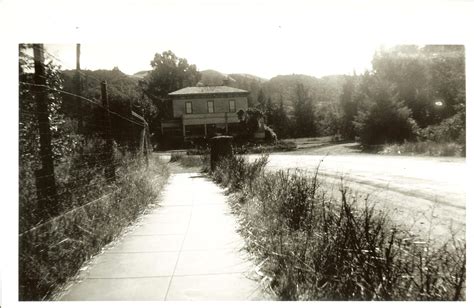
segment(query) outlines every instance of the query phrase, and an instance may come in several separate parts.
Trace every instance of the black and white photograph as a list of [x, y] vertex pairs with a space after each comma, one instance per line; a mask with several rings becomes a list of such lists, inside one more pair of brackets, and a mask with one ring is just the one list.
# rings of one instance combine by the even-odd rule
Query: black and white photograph
[[0, 307], [57, 302], [62, 306], [80, 302], [88, 305], [145, 304], [155, 305], [167, 301], [198, 306], [200, 302], [222, 301], [231, 304], [271, 305], [275, 302], [311, 301], [320, 304], [367, 301], [469, 303], [470, 262], [468, 256], [472, 219], [465, 213], [470, 199], [469, 126], [473, 90], [472, 66], [474, 2], [466, 0], [412, 1], [339, 0], [333, 1], [162, 0], [112, 1], [4, 1], [0, 1], [2, 44], [2, 88], [7, 108], [2, 126], [5, 200], [1, 210], [1, 234]]

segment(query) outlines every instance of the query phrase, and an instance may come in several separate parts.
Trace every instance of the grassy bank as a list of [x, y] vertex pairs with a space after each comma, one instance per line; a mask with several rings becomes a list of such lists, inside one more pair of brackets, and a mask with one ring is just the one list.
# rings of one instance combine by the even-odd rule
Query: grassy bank
[[453, 142], [446, 142], [424, 141], [418, 141], [416, 142], [405, 142], [401, 144], [396, 144], [386, 145], [383, 147], [382, 154], [397, 155], [412, 155], [435, 156], [450, 156], [465, 157], [466, 153], [465, 145]]
[[239, 156], [221, 163], [212, 175], [213, 179], [227, 187], [232, 194], [234, 211], [240, 218], [242, 234], [247, 238], [247, 249], [260, 259], [261, 271], [271, 278], [270, 287], [281, 300], [465, 300], [465, 266], [466, 262], [465, 243], [454, 239], [447, 243], [435, 243], [429, 239], [421, 238], [395, 226], [385, 214], [375, 210], [367, 200], [352, 196], [344, 186], [340, 190], [341, 198], [335, 199], [325, 190], [317, 174], [309, 178], [297, 172], [264, 172], [267, 158], [263, 157], [251, 163]]
[[124, 165], [118, 169], [117, 181], [113, 183], [113, 190], [91, 202], [75, 208], [42, 224], [38, 225], [34, 228], [21, 234], [19, 238], [19, 300], [44, 300], [49, 298], [59, 286], [76, 274], [83, 262], [100, 251], [102, 247], [117, 237], [124, 228], [135, 220], [158, 196], [168, 177], [168, 171], [166, 165], [159, 161], [157, 156], [150, 159], [148, 168], [143, 165]]

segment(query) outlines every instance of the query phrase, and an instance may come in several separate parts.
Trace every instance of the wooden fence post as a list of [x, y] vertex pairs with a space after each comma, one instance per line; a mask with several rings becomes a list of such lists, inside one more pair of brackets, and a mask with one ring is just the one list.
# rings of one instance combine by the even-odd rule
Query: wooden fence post
[[104, 119], [106, 128], [105, 129], [105, 137], [106, 141], [105, 150], [106, 159], [105, 174], [106, 180], [109, 182], [115, 182], [115, 175], [114, 156], [112, 135], [111, 122], [110, 118], [108, 96], [107, 89], [107, 85], [106, 81], [102, 81], [101, 86], [101, 94], [102, 102], [104, 109]]
[[57, 191], [54, 170], [54, 163], [52, 149], [52, 138], [50, 126], [49, 111], [49, 105], [46, 93], [46, 74], [44, 64], [44, 49], [43, 44], [33, 44], [34, 62], [34, 78], [35, 84], [34, 89], [37, 106], [37, 116], [39, 132], [40, 151], [40, 157], [42, 169], [35, 171], [38, 202], [38, 206], [43, 214], [51, 216], [57, 214], [58, 210], [57, 205]]
[[144, 148], [144, 151], [146, 167], [148, 168], [149, 164], [149, 156], [148, 158], [149, 152], [148, 134], [148, 126], [145, 121], [144, 125], [145, 125], [143, 129]]

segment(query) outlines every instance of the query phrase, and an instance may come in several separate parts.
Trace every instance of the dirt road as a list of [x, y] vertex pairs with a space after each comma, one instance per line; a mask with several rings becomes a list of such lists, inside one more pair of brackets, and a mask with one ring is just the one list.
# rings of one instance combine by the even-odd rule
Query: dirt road
[[[370, 199], [391, 213], [391, 217], [395, 222], [407, 226], [415, 232], [428, 232], [440, 239], [445, 239], [453, 232], [457, 232], [459, 237], [465, 237], [465, 204], [466, 166], [464, 158], [405, 157], [355, 153], [343, 155], [311, 155], [296, 152], [281, 154], [270, 154], [268, 170], [298, 169], [313, 173], [319, 165], [319, 174], [324, 177], [328, 185], [337, 192], [342, 177], [347, 185], [355, 192], [363, 195], [370, 194]], [[249, 157], [255, 158], [256, 154]]]

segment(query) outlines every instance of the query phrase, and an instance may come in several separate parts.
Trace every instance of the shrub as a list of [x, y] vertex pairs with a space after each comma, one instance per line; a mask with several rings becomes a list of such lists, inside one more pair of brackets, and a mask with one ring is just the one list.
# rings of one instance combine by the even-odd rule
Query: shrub
[[170, 160], [170, 162], [177, 162], [181, 160], [184, 156], [184, 154], [182, 153], [171, 153]]
[[459, 112], [453, 116], [444, 120], [440, 123], [436, 125], [431, 125], [419, 131], [419, 137], [423, 140], [439, 142], [456, 142], [462, 145], [465, 145], [465, 113]]
[[272, 144], [276, 143], [278, 139], [276, 134], [273, 130], [273, 129], [266, 125], [264, 125], [265, 133], [265, 141]]
[[223, 183], [223, 185], [228, 186], [233, 191], [235, 191], [243, 189], [245, 185], [254, 180], [268, 163], [268, 155], [265, 155], [250, 163], [242, 156], [233, 156], [229, 158], [226, 158], [219, 162], [213, 174], [214, 179], [219, 182]]

